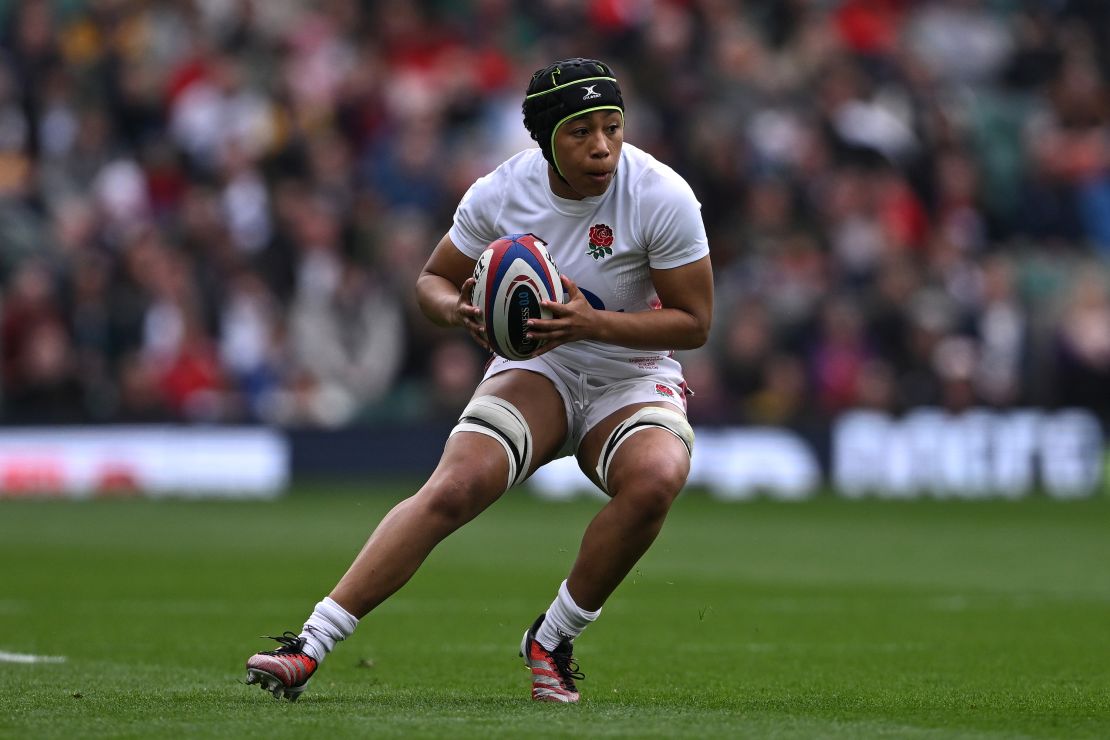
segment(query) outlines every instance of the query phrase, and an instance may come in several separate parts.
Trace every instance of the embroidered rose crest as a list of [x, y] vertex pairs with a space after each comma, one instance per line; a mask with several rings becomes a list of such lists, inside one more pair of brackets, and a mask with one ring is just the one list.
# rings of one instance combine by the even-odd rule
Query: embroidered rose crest
[[590, 228], [588, 253], [596, 260], [612, 254], [612, 245], [614, 241], [614, 237], [612, 229], [608, 225], [602, 224], [596, 224]]

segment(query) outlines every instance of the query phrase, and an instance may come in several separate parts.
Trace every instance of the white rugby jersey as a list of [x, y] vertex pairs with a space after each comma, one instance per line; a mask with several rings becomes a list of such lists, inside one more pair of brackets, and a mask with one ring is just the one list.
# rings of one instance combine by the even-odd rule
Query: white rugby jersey
[[[448, 237], [463, 254], [476, 260], [492, 241], [506, 234], [531, 232], [544, 241], [560, 272], [573, 279], [595, 309], [632, 312], [648, 310], [660, 306], [648, 270], [675, 268], [695, 261], [708, 254], [708, 244], [698, 202], [691, 188], [677, 173], [647, 153], [626, 143], [609, 188], [603, 195], [576, 200], [563, 199], [550, 191], [548, 164], [537, 147], [515, 155], [472, 185], [458, 206]], [[583, 370], [608, 370], [607, 374], [621, 375], [619, 367], [652, 365], [651, 359], [669, 356], [670, 351], [651, 352], [583, 339], [557, 348], [550, 354]]]

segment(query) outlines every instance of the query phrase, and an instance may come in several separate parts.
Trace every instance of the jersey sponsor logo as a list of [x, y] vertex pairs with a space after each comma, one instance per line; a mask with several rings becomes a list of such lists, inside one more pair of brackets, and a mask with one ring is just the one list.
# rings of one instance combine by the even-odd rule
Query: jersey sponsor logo
[[583, 86], [585, 93], [583, 100], [587, 100], [594, 99], [602, 97], [600, 93], [595, 90], [596, 84], [595, 85]]
[[655, 390], [658, 395], [669, 398], [674, 399], [674, 393], [672, 389], [662, 384], [657, 383], [655, 386]]
[[596, 260], [603, 258], [606, 256], [613, 254], [612, 246], [614, 242], [614, 234], [612, 229], [608, 225], [602, 224], [596, 224], [589, 229], [589, 240], [588, 253]]

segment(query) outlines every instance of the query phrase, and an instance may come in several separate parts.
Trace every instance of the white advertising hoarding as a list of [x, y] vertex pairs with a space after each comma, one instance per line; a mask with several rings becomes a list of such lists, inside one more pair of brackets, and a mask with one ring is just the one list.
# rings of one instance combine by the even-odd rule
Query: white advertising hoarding
[[[715, 497], [724, 500], [747, 500], [763, 495], [782, 500], [801, 500], [816, 495], [822, 484], [821, 468], [814, 450], [802, 437], [786, 429], [765, 427], [698, 428], [694, 432], [696, 437], [688, 485], [704, 488]], [[565, 457], [538, 469], [528, 481], [536, 495], [550, 499], [566, 499], [588, 492], [604, 496], [579, 469], [574, 457]]]
[[288, 442], [283, 435], [267, 428], [210, 428], [159, 426], [126, 427], [38, 428], [0, 429], [0, 496], [58, 495], [77, 498], [108, 494], [134, 493], [150, 496], [206, 496], [264, 498], [276, 496], [289, 484], [290, 454]]
[[880, 412], [858, 411], [843, 414], [834, 425], [832, 439], [832, 484], [838, 493], [851, 498], [872, 495], [889, 498], [913, 498], [924, 495], [942, 498], [1020, 498], [1038, 489], [1059, 500], [1092, 496], [1101, 482], [1105, 450], [1102, 429], [1096, 417], [1088, 411], [1076, 409], [1054, 411], [1030, 410], [998, 411], [979, 409], [956, 415], [935, 409], [918, 409], [898, 419]]
[[[851, 498], [1022, 498], [1039, 490], [1059, 500], [1094, 496], [1106, 483], [1102, 475], [1107, 454], [1101, 424], [1091, 412], [1078, 409], [1055, 410], [1023, 409], [1004, 411], [977, 409], [954, 415], [939, 409], [921, 408], [899, 417], [880, 412], [853, 411], [842, 414], [831, 426], [829, 469], [823, 471], [814, 444], [789, 429], [754, 427], [698, 428], [689, 482], [724, 500], [745, 500], [760, 496], [781, 500], [803, 500], [826, 487], [835, 495]], [[564, 458], [539, 469], [528, 483], [542, 497], [554, 499], [570, 498], [586, 492], [603, 496], [580, 471], [574, 458]]]

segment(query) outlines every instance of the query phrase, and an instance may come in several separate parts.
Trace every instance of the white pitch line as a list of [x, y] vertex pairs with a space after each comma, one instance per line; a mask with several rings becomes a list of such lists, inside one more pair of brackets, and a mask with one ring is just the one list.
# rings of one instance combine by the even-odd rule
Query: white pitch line
[[0, 651], [0, 663], [22, 663], [26, 664], [41, 663], [64, 663], [67, 657], [61, 656], [47, 656], [28, 654], [15, 653]]

